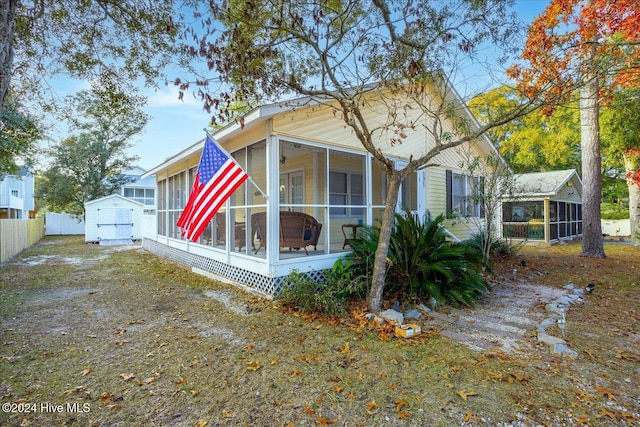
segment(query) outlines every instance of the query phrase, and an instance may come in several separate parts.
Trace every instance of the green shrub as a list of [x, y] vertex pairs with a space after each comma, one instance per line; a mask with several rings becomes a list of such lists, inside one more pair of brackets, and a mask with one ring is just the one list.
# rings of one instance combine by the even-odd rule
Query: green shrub
[[621, 206], [617, 204], [609, 203], [601, 203], [601, 218], [605, 220], [629, 219], [629, 210], [628, 206]]
[[322, 315], [342, 317], [346, 314], [344, 304], [347, 298], [352, 295], [364, 296], [367, 288], [367, 284], [364, 278], [354, 275], [355, 271], [351, 265], [351, 261], [338, 259], [331, 270], [327, 271], [323, 280], [317, 281], [305, 274], [295, 270], [288, 275], [284, 281], [282, 291], [276, 300], [287, 306], [294, 306], [297, 310], [307, 313], [314, 312]]
[[[397, 214], [395, 227], [391, 236], [388, 257], [388, 265], [385, 290], [388, 292], [399, 291], [409, 296], [432, 297], [440, 303], [471, 305], [489, 288], [481, 274], [482, 268], [486, 267], [481, 251], [470, 245], [450, 243], [440, 227], [445, 218], [442, 214], [434, 219], [426, 217], [424, 221], [419, 221], [410, 214], [402, 215]], [[373, 227], [360, 233], [352, 246], [354, 259], [360, 262], [359, 267], [369, 271], [363, 272], [366, 277], [370, 277], [370, 270], [373, 266], [373, 259], [379, 235], [379, 228]]]
[[[490, 257], [515, 257], [526, 242], [523, 241], [519, 241], [515, 244], [507, 239], [496, 239], [491, 242]], [[463, 242], [466, 244], [475, 247], [482, 251], [483, 243], [487, 238], [485, 233], [478, 233], [473, 235], [470, 239]]]

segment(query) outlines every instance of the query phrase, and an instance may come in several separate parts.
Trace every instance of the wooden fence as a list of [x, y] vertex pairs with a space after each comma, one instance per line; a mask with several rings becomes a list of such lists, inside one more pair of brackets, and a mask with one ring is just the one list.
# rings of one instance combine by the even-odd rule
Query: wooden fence
[[0, 264], [14, 256], [26, 248], [30, 247], [44, 237], [45, 233], [44, 220], [41, 218], [37, 219], [0, 219]]

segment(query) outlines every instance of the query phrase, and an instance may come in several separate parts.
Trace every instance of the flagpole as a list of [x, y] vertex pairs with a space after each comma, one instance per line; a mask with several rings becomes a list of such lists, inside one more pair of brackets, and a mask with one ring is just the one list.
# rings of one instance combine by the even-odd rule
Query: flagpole
[[[206, 134], [224, 153], [231, 158], [231, 156], [210, 134], [206, 128], [203, 128]], [[255, 183], [251, 177], [247, 173], [248, 180], [256, 187], [263, 197], [263, 198], [268, 199], [268, 197], [262, 189]]]

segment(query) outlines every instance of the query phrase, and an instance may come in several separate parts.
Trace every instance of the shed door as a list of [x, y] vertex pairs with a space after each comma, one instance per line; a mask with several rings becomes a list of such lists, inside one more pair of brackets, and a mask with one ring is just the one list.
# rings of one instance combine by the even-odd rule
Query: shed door
[[133, 209], [127, 208], [102, 208], [97, 210], [97, 240], [133, 239]]

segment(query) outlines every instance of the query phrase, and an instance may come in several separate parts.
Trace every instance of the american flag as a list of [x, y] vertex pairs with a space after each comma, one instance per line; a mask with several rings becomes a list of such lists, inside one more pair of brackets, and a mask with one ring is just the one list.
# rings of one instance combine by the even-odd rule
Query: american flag
[[211, 137], [207, 135], [194, 183], [187, 203], [176, 225], [183, 229], [182, 234], [190, 241], [196, 242], [209, 222], [219, 209], [237, 188], [249, 177], [235, 160], [228, 155]]

